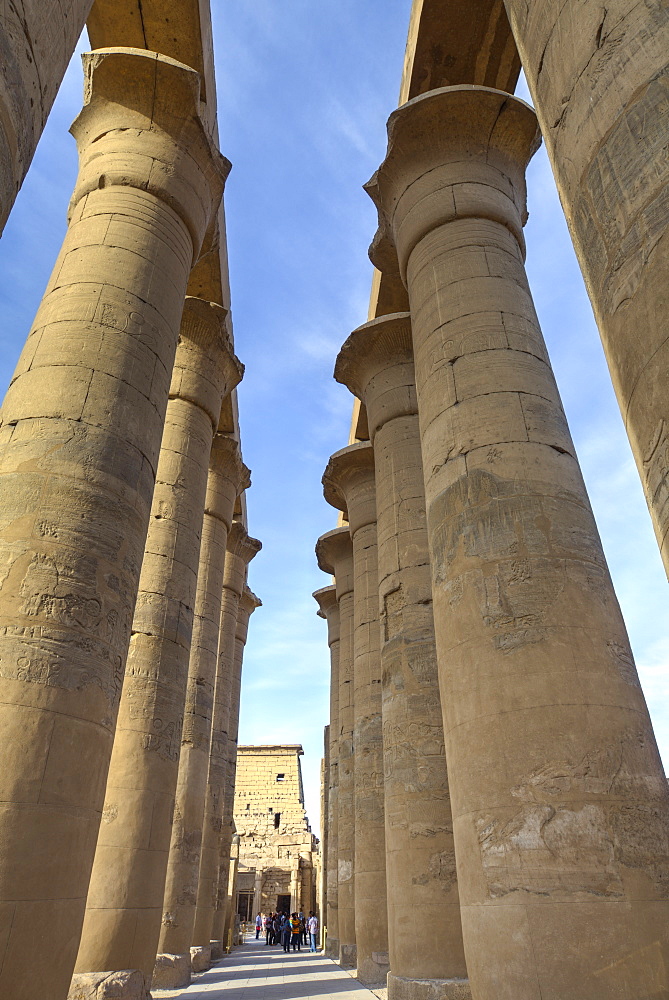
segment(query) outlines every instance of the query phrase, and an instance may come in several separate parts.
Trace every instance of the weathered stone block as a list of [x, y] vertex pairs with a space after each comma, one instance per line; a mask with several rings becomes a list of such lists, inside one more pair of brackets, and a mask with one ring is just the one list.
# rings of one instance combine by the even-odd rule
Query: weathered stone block
[[188, 986], [191, 981], [191, 961], [190, 954], [158, 954], [156, 960], [153, 974], [152, 989], [174, 989]]
[[80, 973], [73, 976], [67, 1000], [150, 1000], [150, 992], [146, 989], [143, 973], [139, 970], [122, 970], [113, 972]]

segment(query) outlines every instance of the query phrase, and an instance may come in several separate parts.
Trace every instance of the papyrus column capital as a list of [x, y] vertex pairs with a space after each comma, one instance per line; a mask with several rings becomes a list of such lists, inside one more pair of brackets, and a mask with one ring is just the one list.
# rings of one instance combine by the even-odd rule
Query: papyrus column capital
[[394, 111], [388, 121], [388, 149], [386, 158], [365, 188], [381, 213], [382, 224], [372, 259], [381, 270], [384, 264], [383, 222], [397, 250], [400, 271], [405, 282], [407, 263], [412, 251], [426, 234], [441, 225], [459, 218], [484, 218], [501, 223], [513, 233], [524, 253], [523, 227], [527, 218], [524, 169], [541, 142], [535, 112], [521, 100], [501, 91], [469, 85], [436, 89], [413, 99]]
[[237, 623], [235, 637], [238, 642], [245, 644], [247, 639], [249, 619], [252, 613], [258, 608], [262, 606], [262, 602], [246, 585], [240, 597], [239, 603]]
[[417, 414], [417, 408], [410, 313], [402, 312], [380, 317], [357, 328], [345, 342], [337, 358], [334, 376], [337, 381], [345, 385], [358, 398], [364, 402], [367, 409], [369, 431], [372, 442], [377, 430], [388, 421], [397, 417]]
[[195, 70], [169, 57], [148, 50], [118, 47], [96, 50], [83, 56], [85, 79], [85, 105], [70, 129], [79, 149], [80, 170], [70, 207], [71, 214], [83, 198], [107, 187], [126, 186], [150, 192], [173, 209], [189, 230], [193, 243], [193, 262], [197, 259], [206, 230], [221, 198], [231, 164], [215, 147], [199, 116], [200, 79]]
[[351, 536], [348, 527], [339, 527], [325, 533], [319, 537], [316, 546], [316, 555], [319, 568], [324, 572], [335, 577], [337, 599], [340, 599], [343, 595], [353, 591], [353, 560]]
[[339, 606], [337, 598], [336, 587], [333, 585], [316, 590], [312, 595], [316, 601], [319, 609], [317, 615], [326, 620], [328, 628], [328, 645], [331, 647], [334, 643], [339, 641], [340, 632], [339, 617]]
[[227, 310], [218, 304], [195, 297], [186, 296], [170, 389], [170, 398], [179, 398], [195, 404], [207, 413], [215, 431], [220, 417], [221, 402], [239, 383], [243, 377], [244, 367], [234, 353], [225, 323]]
[[227, 434], [217, 433], [214, 437], [210, 456], [209, 471], [205, 508], [205, 513], [223, 521], [228, 529], [231, 527], [235, 501], [240, 494], [251, 485], [250, 472], [242, 460], [240, 446], [236, 439]]
[[348, 519], [352, 536], [360, 527], [376, 522], [374, 447], [368, 442], [360, 442], [339, 450], [331, 456], [322, 479], [325, 500], [334, 507], [342, 511]]
[[224, 587], [241, 597], [244, 592], [247, 566], [262, 548], [262, 543], [249, 535], [241, 521], [234, 521], [228, 535], [224, 575]]

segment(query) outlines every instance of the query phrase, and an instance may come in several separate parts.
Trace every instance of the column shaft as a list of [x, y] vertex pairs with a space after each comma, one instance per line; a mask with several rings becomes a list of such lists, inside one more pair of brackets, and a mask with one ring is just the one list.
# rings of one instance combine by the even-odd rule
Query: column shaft
[[4, 5], [0, 25], [0, 151], [0, 234], [28, 169], [62, 80], [84, 26], [93, 0], [50, 0], [37, 4], [24, 0], [16, 0]]
[[327, 793], [327, 810], [324, 820], [327, 831], [327, 852], [323, 860], [325, 868], [324, 877], [326, 888], [326, 909], [321, 912], [320, 920], [327, 926], [326, 948], [329, 958], [337, 957], [339, 952], [337, 863], [338, 857], [338, 754], [340, 633], [339, 610], [335, 587], [326, 587], [315, 592], [314, 596], [319, 605], [319, 615], [327, 620], [331, 665], [330, 702], [330, 714], [327, 774], [329, 778]]
[[630, 649], [531, 298], [523, 265], [522, 223], [526, 219], [524, 169], [537, 144], [533, 111], [509, 95], [482, 88], [450, 88], [427, 94], [396, 111], [389, 122], [390, 150], [377, 178], [377, 197], [392, 230], [410, 297], [432, 571], [436, 634], [466, 959], [476, 1000], [609, 1000], [615, 993], [628, 998], [667, 993], [669, 803], [667, 787]]
[[354, 624], [353, 569], [352, 545], [348, 528], [341, 527], [322, 535], [317, 543], [316, 552], [320, 569], [335, 576], [336, 595], [339, 609], [340, 642], [339, 647], [338, 724], [337, 745], [338, 763], [337, 822], [337, 853], [332, 858], [337, 870], [338, 939], [327, 944], [327, 954], [346, 968], [356, 968], [355, 923], [354, 838], [353, 678], [353, 646]]
[[159, 935], [179, 761], [209, 456], [222, 402], [240, 380], [242, 371], [225, 333], [225, 309], [200, 299], [187, 297], [172, 379], [135, 613], [104, 804], [104, 820], [99, 834], [76, 967], [77, 972], [139, 968], [150, 986]]
[[[218, 942], [224, 942], [227, 938], [235, 906], [235, 900], [228, 887], [227, 870], [227, 862], [235, 829], [233, 812], [236, 781], [236, 769], [242, 672], [244, 652], [247, 640], [250, 615], [261, 605], [260, 600], [245, 586], [238, 603], [231, 691], [226, 759], [226, 784], [223, 811], [216, 909], [213, 921], [212, 939]], [[246, 562], [243, 569], [246, 576]]]
[[381, 624], [382, 700], [385, 785], [385, 817], [390, 973], [388, 980], [389, 997], [421, 997], [429, 984], [431, 998], [468, 996], [458, 892], [435, 643], [422, 462], [417, 411], [410, 318], [407, 312], [372, 321], [356, 330], [345, 343], [337, 359], [335, 374], [366, 405], [370, 435], [374, 447]]
[[88, 102], [73, 127], [79, 147], [80, 167], [66, 238], [3, 406], [3, 424], [0, 434], [0, 502], [4, 574], [0, 603], [2, 728], [4, 745], [11, 748], [0, 785], [0, 840], [5, 846], [0, 863], [0, 939], [4, 940], [0, 992], [11, 994], [20, 980], [24, 996], [60, 1000], [66, 994], [74, 963], [95, 847], [152, 496], [170, 380], [188, 276], [221, 191], [226, 167], [204, 134], [198, 115], [198, 73], [151, 52], [100, 50], [86, 57]]
[[613, 383], [642, 482], [666, 569], [669, 573], [669, 396], [665, 379], [669, 361], [666, 288], [669, 271], [669, 163], [666, 156], [666, 105], [668, 85], [669, 13], [664, 2], [606, 4], [588, 0], [577, 4], [543, 0], [528, 5], [518, 0], [504, 0], [547, 147], [562, 202], [598, 324]]
[[[228, 740], [235, 671], [235, 638], [240, 597], [244, 588], [247, 564], [260, 549], [260, 542], [250, 537], [241, 522], [235, 521], [228, 536], [221, 606], [220, 633], [207, 790], [204, 817], [197, 904], [192, 945], [209, 948], [218, 895], [218, 880], [229, 755]], [[228, 839], [226, 851], [230, 851]]]
[[[195, 919], [204, 811], [207, 786], [214, 693], [218, 651], [226, 544], [237, 495], [250, 484], [248, 469], [241, 463], [238, 441], [224, 434], [216, 434], [212, 448], [206, 496], [186, 699], [174, 817], [166, 882], [159, 953], [189, 957]], [[167, 988], [165, 960], [161, 958], [161, 987]], [[175, 988], [184, 985], [186, 976], [182, 974], [170, 985]], [[176, 963], [177, 973], [184, 965]]]
[[388, 955], [384, 817], [379, 596], [373, 447], [369, 443], [349, 446], [333, 455], [323, 478], [326, 499], [348, 514], [353, 548], [354, 590], [353, 698], [354, 702], [353, 752], [355, 756], [354, 799], [355, 846], [355, 891], [356, 975], [363, 982], [369, 984], [385, 983], [388, 967]]

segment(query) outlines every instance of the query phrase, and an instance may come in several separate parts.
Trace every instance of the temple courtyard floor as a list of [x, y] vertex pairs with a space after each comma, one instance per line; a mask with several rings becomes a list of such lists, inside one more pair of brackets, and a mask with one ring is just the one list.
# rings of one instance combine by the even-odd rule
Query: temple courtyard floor
[[152, 990], [152, 996], [157, 1000], [180, 998], [184, 1000], [307, 1000], [312, 997], [322, 1000], [384, 1000], [386, 989], [371, 992], [331, 960], [303, 948], [300, 952], [284, 953], [280, 946], [269, 947], [265, 945], [264, 938], [257, 941], [250, 936], [244, 945], [238, 947], [207, 971], [195, 976], [190, 986], [179, 990]]

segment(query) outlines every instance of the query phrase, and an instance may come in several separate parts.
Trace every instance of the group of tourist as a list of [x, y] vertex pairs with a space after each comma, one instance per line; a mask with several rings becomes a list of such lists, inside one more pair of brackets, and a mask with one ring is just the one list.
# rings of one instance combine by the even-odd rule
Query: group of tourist
[[306, 919], [303, 912], [289, 914], [281, 912], [271, 913], [265, 915], [258, 913], [255, 920], [256, 940], [264, 929], [266, 939], [266, 945], [282, 944], [284, 952], [301, 950], [301, 944], [309, 945], [312, 952], [317, 951], [318, 926], [318, 919], [312, 910]]

